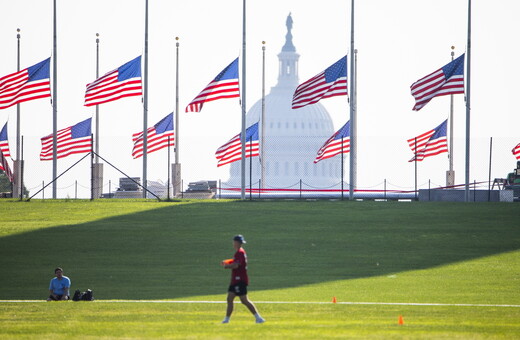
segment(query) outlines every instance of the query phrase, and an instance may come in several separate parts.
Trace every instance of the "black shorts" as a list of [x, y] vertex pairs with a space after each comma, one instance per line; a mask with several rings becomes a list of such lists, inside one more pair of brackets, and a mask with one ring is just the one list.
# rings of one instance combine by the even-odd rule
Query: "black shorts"
[[[57, 300], [52, 294], [51, 296], [50, 294], [49, 299], [56, 301], [62, 300], [60, 299], [64, 296], [62, 295], [55, 295], [57, 296]], [[66, 296], [66, 300], [70, 300], [70, 296]]]
[[244, 282], [238, 282], [237, 284], [229, 286], [228, 292], [231, 292], [238, 296], [248, 295], [247, 294], [247, 284]]

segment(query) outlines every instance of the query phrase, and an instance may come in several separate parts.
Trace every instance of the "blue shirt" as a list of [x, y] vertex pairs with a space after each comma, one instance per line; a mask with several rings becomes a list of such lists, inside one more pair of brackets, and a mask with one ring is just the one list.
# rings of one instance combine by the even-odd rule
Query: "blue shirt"
[[51, 279], [50, 283], [49, 290], [52, 290], [54, 294], [59, 295], [63, 295], [65, 292], [65, 288], [70, 288], [71, 282], [69, 278], [63, 275], [60, 281], [57, 277]]

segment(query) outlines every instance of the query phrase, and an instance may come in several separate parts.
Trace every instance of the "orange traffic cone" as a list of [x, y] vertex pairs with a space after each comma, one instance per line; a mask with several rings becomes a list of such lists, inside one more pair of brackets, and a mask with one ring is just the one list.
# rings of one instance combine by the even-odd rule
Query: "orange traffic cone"
[[332, 300], [332, 303], [337, 303], [337, 300], [335, 296], [334, 296]]
[[399, 315], [398, 322], [399, 325], [403, 325], [404, 323], [404, 321], [402, 315]]

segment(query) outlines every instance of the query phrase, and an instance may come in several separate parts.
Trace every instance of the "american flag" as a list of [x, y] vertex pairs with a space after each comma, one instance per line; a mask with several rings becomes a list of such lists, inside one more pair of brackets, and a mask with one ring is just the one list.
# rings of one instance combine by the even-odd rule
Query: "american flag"
[[12, 183], [14, 178], [12, 172], [10, 168], [6, 157], [4, 157], [4, 155], [0, 149], [0, 170], [4, 171], [10, 182]]
[[22, 102], [51, 96], [50, 87], [50, 58], [47, 59], [32, 66], [15, 73], [0, 78], [0, 109], [4, 109]]
[[322, 160], [333, 157], [341, 153], [350, 153], [350, 122], [348, 121], [345, 125], [331, 136], [318, 151], [316, 159], [315, 158], [314, 163], [317, 163]]
[[[218, 161], [218, 167], [237, 161], [242, 159], [241, 150], [241, 133], [234, 137], [229, 141], [225, 144], [218, 148], [215, 155]], [[246, 158], [252, 157], [259, 156], [259, 141], [258, 122], [257, 122], [246, 129], [246, 141], [245, 145], [246, 153]]]
[[216, 78], [207, 85], [187, 106], [185, 112], [200, 112], [204, 103], [220, 99], [240, 97], [238, 74], [238, 57], [222, 71], [218, 74]]
[[142, 96], [141, 67], [141, 55], [127, 63], [97, 79], [93, 82], [86, 85], [85, 106], [91, 106], [117, 100], [125, 97], [138, 96]]
[[420, 135], [414, 138], [408, 139], [409, 146], [414, 154], [414, 156], [409, 162], [414, 162], [417, 156], [417, 161], [421, 161], [425, 159], [424, 158], [437, 155], [443, 153], [448, 152], [447, 137], [447, 120], [446, 120], [434, 129]]
[[[173, 118], [173, 113], [169, 114], [155, 125], [147, 129], [147, 154], [153, 152], [157, 151], [168, 146], [175, 146]], [[134, 144], [132, 155], [134, 159], [141, 157], [143, 154], [143, 131], [134, 134], [132, 139]]]
[[[92, 141], [91, 130], [91, 117], [75, 125], [57, 131], [57, 158], [62, 158], [73, 154], [86, 153], [92, 151], [91, 145]], [[48, 135], [48, 136], [41, 138], [42, 148], [40, 155], [40, 161], [53, 160], [53, 134]]]
[[348, 94], [347, 87], [347, 56], [345, 56], [322, 72], [298, 86], [293, 96], [292, 107], [294, 109], [300, 108], [310, 104], [316, 103], [321, 99]]
[[513, 155], [515, 156], [517, 160], [520, 160], [520, 143], [516, 145], [512, 150]]
[[6, 123], [0, 132], [0, 150], [3, 154], [5, 158], [10, 157], [10, 153], [8, 139], [8, 132], [7, 130], [8, 126], [7, 121]]
[[462, 55], [438, 70], [417, 81], [411, 85], [411, 93], [414, 97], [416, 102], [413, 110], [418, 111], [428, 103], [433, 97], [454, 94], [464, 94], [464, 53]]

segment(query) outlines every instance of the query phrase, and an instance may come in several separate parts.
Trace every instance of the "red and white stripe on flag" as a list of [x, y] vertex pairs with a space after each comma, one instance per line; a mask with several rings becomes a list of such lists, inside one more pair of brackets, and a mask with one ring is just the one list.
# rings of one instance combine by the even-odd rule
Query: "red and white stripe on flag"
[[238, 79], [226, 79], [219, 81], [213, 81], [200, 93], [190, 102], [186, 108], [186, 112], [200, 112], [204, 103], [221, 99], [235, 98], [240, 97], [239, 86]]
[[85, 96], [85, 106], [92, 106], [117, 100], [122, 98], [134, 96], [142, 96], [141, 65], [141, 56], [138, 57], [130, 61], [116, 69], [107, 73], [93, 82], [88, 84], [87, 85]]
[[428, 157], [437, 155], [448, 151], [447, 139], [446, 136], [441, 137], [431, 141], [431, 138], [435, 132], [435, 129], [429, 131], [414, 138], [408, 139], [408, 143], [411, 149], [415, 156], [408, 162], [414, 162], [417, 156], [417, 161], [421, 161]]
[[4, 171], [4, 172], [12, 184], [14, 177], [11, 170], [7, 159], [0, 150], [0, 170]]
[[296, 109], [308, 105], [317, 103], [319, 100], [344, 95], [348, 95], [347, 86], [347, 69], [346, 67], [347, 57], [345, 56], [329, 67], [324, 71], [311, 78], [298, 86], [293, 94], [292, 109]]
[[316, 159], [315, 158], [314, 163], [317, 163], [322, 160], [330, 158], [342, 153], [350, 153], [350, 136], [339, 139], [332, 139], [329, 141], [318, 151]]
[[190, 102], [186, 108], [185, 112], [200, 112], [204, 104], [204, 103], [216, 100], [223, 99], [240, 97], [238, 73], [238, 58], [237, 58], [227, 66]]
[[85, 106], [92, 106], [117, 100], [126, 97], [142, 95], [142, 87], [140, 78], [134, 78], [119, 82], [118, 79], [118, 70], [114, 70], [93, 82], [87, 85], [87, 90], [85, 96]]
[[[173, 130], [168, 130], [161, 134], [156, 134], [155, 126], [147, 129], [147, 154], [154, 152], [166, 147], [171, 146], [175, 146], [175, 136]], [[132, 139], [134, 146], [132, 151], [132, 155], [134, 159], [138, 158], [143, 156], [143, 145], [144, 143], [143, 132], [133, 134]]]
[[520, 160], [520, 143], [516, 145], [512, 150], [513, 155], [515, 156], [517, 160]]
[[[225, 144], [218, 148], [215, 155], [218, 162], [217, 167], [219, 167], [242, 159], [240, 134], [238, 134]], [[252, 157], [259, 156], [259, 140], [254, 140], [252, 141], [246, 141], [245, 146], [246, 158]]]
[[5, 156], [6, 158], [11, 157], [10, 153], [8, 140], [2, 140], [4, 141], [0, 141], [0, 150], [3, 154], [4, 158]]
[[[88, 136], [77, 138], [72, 138], [71, 131], [71, 127], [70, 127], [57, 131], [57, 158], [62, 158], [74, 154], [92, 152], [91, 143], [92, 145], [92, 139], [90, 135]], [[52, 134], [45, 137], [41, 138], [42, 148], [40, 155], [40, 161], [53, 160], [53, 136]]]
[[[27, 68], [0, 78], [0, 109], [5, 109], [22, 102], [49, 97], [51, 96], [50, 87], [50, 79], [46, 74], [45, 70], [38, 74], [40, 68], [44, 68], [50, 62], [50, 58], [28, 68]], [[31, 80], [31, 74], [33, 77]]]
[[410, 87], [412, 96], [415, 98], [415, 104], [413, 108], [414, 111], [418, 111], [423, 107], [431, 100], [435, 97], [453, 94], [464, 94], [464, 54], [463, 54], [448, 64], [413, 83]]

